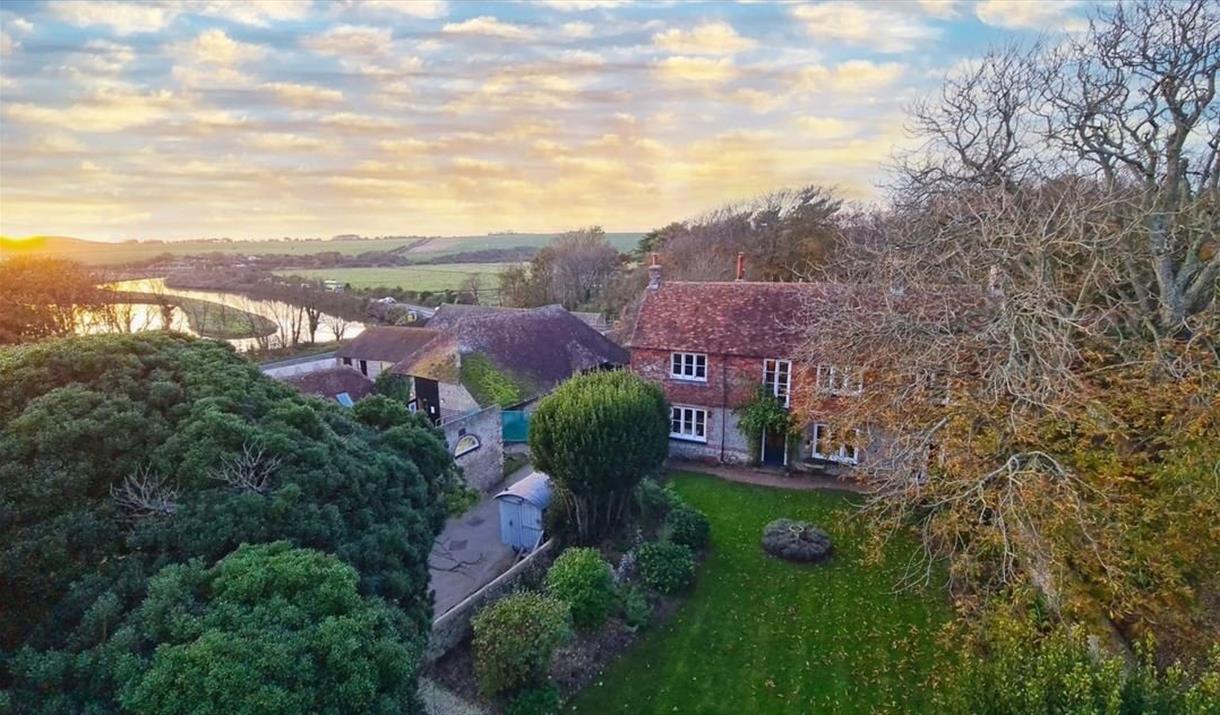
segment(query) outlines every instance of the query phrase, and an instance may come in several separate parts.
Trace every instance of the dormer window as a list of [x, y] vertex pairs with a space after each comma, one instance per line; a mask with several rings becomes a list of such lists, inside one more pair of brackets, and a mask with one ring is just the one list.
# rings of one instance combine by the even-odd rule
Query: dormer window
[[863, 379], [863, 373], [861, 369], [847, 366], [829, 365], [819, 364], [816, 370], [816, 384], [819, 391], [837, 395], [858, 395], [862, 393]]
[[791, 361], [779, 359], [765, 359], [763, 367], [764, 378], [763, 382], [765, 391], [774, 396], [787, 408], [790, 404], [791, 380], [792, 376]]
[[675, 352], [671, 355], [671, 371], [670, 376], [675, 379], [706, 382], [707, 378], [707, 355], [701, 353]]

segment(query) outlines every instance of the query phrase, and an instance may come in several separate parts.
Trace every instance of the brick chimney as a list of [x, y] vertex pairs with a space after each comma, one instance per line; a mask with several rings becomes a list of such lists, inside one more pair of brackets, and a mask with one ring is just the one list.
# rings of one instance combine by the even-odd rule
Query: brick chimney
[[745, 256], [744, 252], [740, 252], [737, 254], [736, 265], [736, 275], [735, 280], [739, 282], [744, 281], [745, 275]]
[[657, 290], [661, 286], [662, 274], [662, 270], [659, 264], [656, 252], [650, 254], [651, 258], [651, 263], [648, 268], [649, 281], [648, 284], [648, 290], [653, 291]]

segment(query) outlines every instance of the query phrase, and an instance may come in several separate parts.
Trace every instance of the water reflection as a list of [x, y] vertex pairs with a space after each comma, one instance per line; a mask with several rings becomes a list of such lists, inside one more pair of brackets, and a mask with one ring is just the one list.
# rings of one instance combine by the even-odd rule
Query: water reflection
[[[307, 323], [300, 307], [281, 301], [257, 299], [234, 293], [167, 287], [162, 277], [113, 282], [102, 287], [118, 291], [177, 296], [209, 302], [264, 317], [275, 326], [275, 332], [265, 337], [226, 340], [241, 351], [263, 348], [274, 348], [292, 345], [294, 334], [301, 343], [309, 340]], [[81, 318], [81, 333], [127, 332], [162, 329], [165, 319], [161, 307], [156, 305], [118, 303], [99, 311], [90, 311]], [[365, 324], [322, 313], [315, 336], [315, 342], [327, 342], [354, 337], [364, 330]], [[193, 335], [199, 335], [188, 323], [185, 312], [175, 307], [169, 317], [171, 329]]]

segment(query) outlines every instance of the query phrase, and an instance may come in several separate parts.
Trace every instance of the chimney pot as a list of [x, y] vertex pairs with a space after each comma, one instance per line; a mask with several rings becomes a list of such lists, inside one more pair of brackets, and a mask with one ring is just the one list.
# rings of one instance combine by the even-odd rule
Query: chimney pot
[[651, 255], [651, 263], [648, 268], [649, 281], [647, 290], [654, 291], [660, 288], [662, 277], [662, 269], [659, 263], [657, 254], [654, 251]]
[[740, 252], [737, 254], [736, 267], [736, 281], [744, 281], [745, 273], [745, 256], [744, 252]]

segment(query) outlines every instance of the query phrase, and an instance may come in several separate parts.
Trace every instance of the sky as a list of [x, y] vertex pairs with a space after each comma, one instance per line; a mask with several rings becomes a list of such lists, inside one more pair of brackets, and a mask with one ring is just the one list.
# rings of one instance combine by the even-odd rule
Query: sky
[[770, 190], [816, 183], [834, 187], [849, 201], [879, 200], [891, 157], [911, 146], [902, 110], [995, 45], [1027, 41], [1080, 27], [1088, 7], [1066, 0], [910, 0], [902, 2], [836, 0], [806, 3], [541, 0], [534, 2], [231, 0], [111, 2], [9, 0], [0, 6], [0, 235], [67, 235], [96, 240], [478, 234], [495, 231], [550, 232], [597, 224], [609, 231], [643, 231]]

